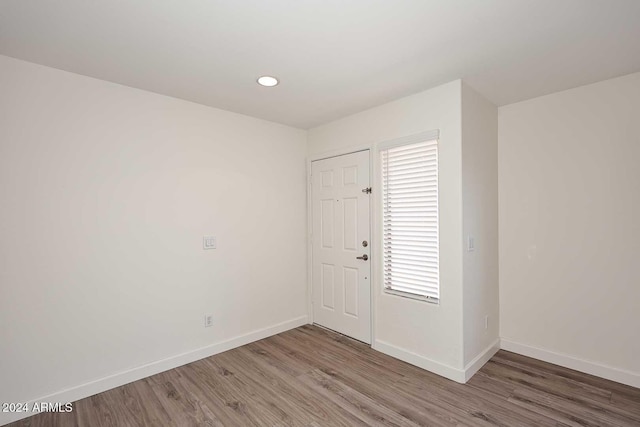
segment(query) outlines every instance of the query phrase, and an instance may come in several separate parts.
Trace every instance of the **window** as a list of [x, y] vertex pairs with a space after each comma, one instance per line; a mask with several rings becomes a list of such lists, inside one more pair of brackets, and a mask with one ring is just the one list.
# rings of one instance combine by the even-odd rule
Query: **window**
[[438, 171], [438, 147], [437, 136], [430, 135], [424, 142], [397, 144], [381, 150], [382, 201], [383, 207], [383, 276], [384, 288], [387, 292], [409, 297], [438, 302], [439, 298]]

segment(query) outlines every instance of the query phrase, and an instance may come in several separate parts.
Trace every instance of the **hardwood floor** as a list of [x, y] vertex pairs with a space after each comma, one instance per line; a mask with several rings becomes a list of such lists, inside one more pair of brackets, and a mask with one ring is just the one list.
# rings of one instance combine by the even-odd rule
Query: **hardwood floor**
[[12, 426], [240, 426], [369, 426], [378, 425], [417, 426], [640, 426], [640, 390], [501, 350], [464, 386], [376, 352], [364, 344], [314, 326], [305, 326], [75, 402], [73, 412], [58, 414], [44, 413], [16, 422]]

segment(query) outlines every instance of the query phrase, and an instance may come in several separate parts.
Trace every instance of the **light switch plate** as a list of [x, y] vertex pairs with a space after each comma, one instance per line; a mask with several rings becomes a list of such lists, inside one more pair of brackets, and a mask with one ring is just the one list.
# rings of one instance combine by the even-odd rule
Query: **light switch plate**
[[475, 239], [473, 236], [469, 235], [468, 238], [468, 246], [467, 248], [468, 252], [476, 251], [475, 250]]
[[203, 249], [205, 250], [212, 249], [216, 249], [216, 237], [212, 236], [204, 236], [203, 239]]

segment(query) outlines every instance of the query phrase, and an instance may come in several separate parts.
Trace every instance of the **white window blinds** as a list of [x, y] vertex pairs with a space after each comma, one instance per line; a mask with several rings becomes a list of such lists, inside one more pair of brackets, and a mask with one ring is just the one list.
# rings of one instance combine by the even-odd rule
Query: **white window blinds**
[[381, 150], [382, 176], [384, 286], [386, 290], [396, 293], [438, 301], [439, 297], [438, 173], [438, 140], [431, 140]]

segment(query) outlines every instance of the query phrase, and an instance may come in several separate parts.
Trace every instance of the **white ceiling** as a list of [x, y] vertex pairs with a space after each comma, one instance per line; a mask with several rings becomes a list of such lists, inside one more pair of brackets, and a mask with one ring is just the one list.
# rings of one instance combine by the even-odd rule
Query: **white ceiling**
[[[640, 70], [640, 0], [91, 0], [1, 0], [0, 5], [0, 54], [298, 127], [308, 128], [460, 77], [498, 106]], [[278, 76], [282, 83], [274, 88], [259, 87], [254, 80], [264, 73]]]

